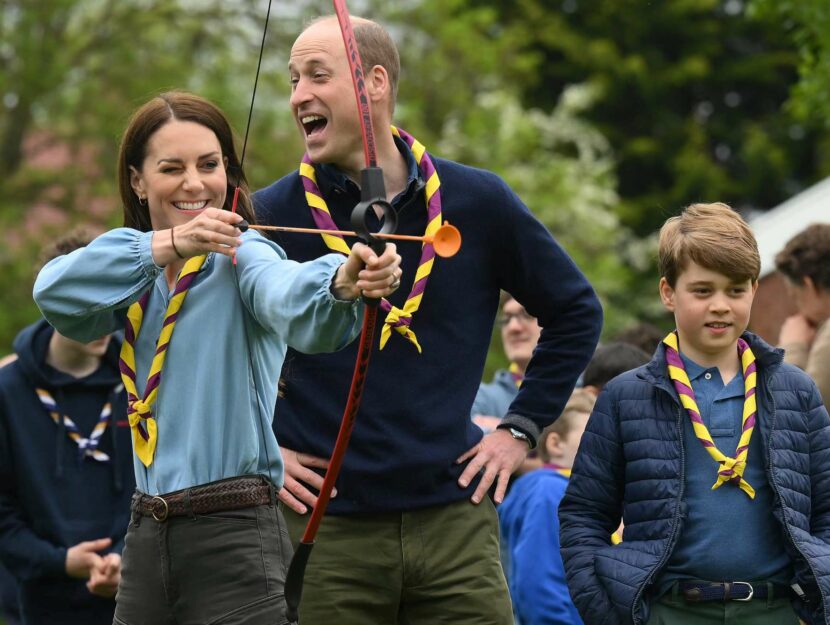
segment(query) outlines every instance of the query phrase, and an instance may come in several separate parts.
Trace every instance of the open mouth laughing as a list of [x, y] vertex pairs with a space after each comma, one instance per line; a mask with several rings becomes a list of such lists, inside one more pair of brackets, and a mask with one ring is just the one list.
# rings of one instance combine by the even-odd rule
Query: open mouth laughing
[[322, 131], [328, 123], [326, 118], [320, 115], [314, 114], [309, 114], [301, 117], [300, 121], [307, 137], [311, 137]]

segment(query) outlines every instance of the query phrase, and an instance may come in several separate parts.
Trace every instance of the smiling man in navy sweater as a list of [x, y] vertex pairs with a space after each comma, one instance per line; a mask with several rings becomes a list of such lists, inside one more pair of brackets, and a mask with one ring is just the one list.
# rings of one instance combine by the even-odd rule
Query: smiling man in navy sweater
[[[504, 625], [512, 623], [511, 606], [499, 559], [497, 514], [486, 492], [495, 481], [495, 502], [502, 500], [509, 477], [534, 445], [541, 430], [560, 413], [579, 375], [593, 353], [601, 327], [601, 308], [592, 288], [570, 258], [507, 185], [494, 174], [435, 157], [404, 130], [390, 130], [400, 66], [396, 47], [387, 32], [374, 22], [352, 18], [362, 60], [387, 196], [397, 214], [400, 234], [424, 235], [446, 220], [459, 228], [465, 238], [460, 253], [451, 259], [435, 258], [431, 245], [401, 244], [402, 287], [381, 307], [382, 333], [370, 364], [363, 401], [338, 483], [306, 572], [300, 615], [303, 625], [419, 623], [447, 622]], [[290, 105], [308, 151], [300, 169], [253, 195], [259, 218], [265, 224], [311, 227], [325, 225], [348, 227], [350, 214], [360, 195], [357, 182], [363, 161], [360, 126], [347, 60], [335, 17], [316, 19], [295, 41], [288, 66], [293, 88]], [[355, 346], [337, 353], [311, 356], [290, 350], [283, 372], [283, 390], [274, 423], [285, 461], [285, 486], [280, 494], [292, 538], [296, 544], [321, 481], [320, 472], [333, 446], [352, 375]], [[541, 337], [519, 393], [499, 427], [485, 437], [468, 416], [479, 385], [502, 289], [511, 292], [542, 325]], [[292, 260], [305, 261], [345, 247], [337, 237], [287, 235], [274, 237]], [[370, 230], [380, 223], [370, 214]]]

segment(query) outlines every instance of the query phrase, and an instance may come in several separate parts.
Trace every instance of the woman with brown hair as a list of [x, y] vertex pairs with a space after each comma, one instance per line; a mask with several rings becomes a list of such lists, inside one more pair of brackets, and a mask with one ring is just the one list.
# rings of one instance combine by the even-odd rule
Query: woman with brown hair
[[[275, 495], [283, 484], [283, 462], [271, 424], [279, 375], [288, 345], [304, 352], [332, 352], [345, 346], [360, 332], [361, 294], [376, 299], [392, 293], [398, 284], [400, 258], [391, 244], [379, 258], [364, 244], [355, 243], [347, 260], [335, 253], [304, 264], [288, 261], [280, 248], [254, 231], [239, 232], [239, 222], [254, 219], [228, 120], [216, 106], [193, 94], [171, 91], [150, 100], [133, 115], [124, 134], [119, 155], [119, 184], [126, 226], [101, 235], [87, 247], [50, 262], [38, 276], [34, 296], [45, 316], [60, 332], [83, 341], [126, 327], [120, 366], [129, 398], [128, 415], [133, 437], [137, 491], [133, 499], [114, 623], [128, 625], [183, 622], [260, 624], [284, 622], [283, 584], [291, 550]], [[242, 189], [238, 213], [229, 211], [234, 185]]]

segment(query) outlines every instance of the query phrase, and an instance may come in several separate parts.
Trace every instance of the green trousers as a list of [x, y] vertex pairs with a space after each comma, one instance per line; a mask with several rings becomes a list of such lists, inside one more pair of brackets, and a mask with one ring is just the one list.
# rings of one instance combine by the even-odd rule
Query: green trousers
[[[414, 511], [353, 516], [327, 516], [323, 519], [306, 571], [299, 614], [302, 625], [432, 625], [443, 623], [457, 625], [513, 625], [512, 607], [499, 556], [498, 519], [493, 503], [487, 497], [480, 505], [474, 505], [468, 500]], [[281, 504], [292, 543], [298, 544], [309, 515], [299, 515]]]
[[799, 621], [788, 598], [758, 599], [747, 601], [717, 601], [693, 603], [687, 602], [677, 592], [676, 588], [651, 604], [651, 613], [647, 625], [798, 625]]

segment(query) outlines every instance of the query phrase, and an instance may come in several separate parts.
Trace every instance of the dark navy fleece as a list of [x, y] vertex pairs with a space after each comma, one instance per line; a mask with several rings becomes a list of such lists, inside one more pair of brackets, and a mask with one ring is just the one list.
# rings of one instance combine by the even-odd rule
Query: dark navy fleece
[[[464, 238], [460, 253], [449, 259], [436, 258], [419, 310], [415, 314], [411, 327], [424, 350], [422, 354], [395, 332], [383, 350], [372, 353], [363, 401], [337, 486], [339, 493], [328, 508], [335, 514], [408, 510], [469, 498], [476, 482], [462, 490], [456, 482], [463, 468], [454, 461], [481, 439], [482, 431], [468, 418], [481, 378], [501, 289], [511, 292], [545, 328], [520, 391], [505, 420], [533, 437], [560, 413], [579, 375], [591, 357], [601, 329], [601, 307], [589, 283], [552, 236], [502, 180], [491, 173], [433, 157], [439, 178], [444, 219], [459, 228]], [[290, 349], [283, 370], [284, 394], [277, 403], [274, 427], [281, 446], [327, 458], [331, 453], [350, 385], [358, 341], [338, 353], [309, 356]], [[315, 227], [296, 171], [253, 195], [260, 223], [288, 226]], [[325, 168], [318, 168], [318, 182], [337, 226], [348, 229], [351, 210], [359, 200], [359, 189]], [[423, 185], [411, 182], [406, 192], [395, 199], [399, 233], [422, 235], [426, 225]], [[276, 234], [274, 238], [292, 260], [306, 261], [330, 252], [319, 235]], [[419, 244], [400, 243], [397, 248], [403, 259], [402, 287], [390, 297], [392, 304], [402, 308], [414, 279], [421, 251]], [[370, 231], [378, 228], [379, 223], [369, 223]]]
[[[44, 363], [53, 330], [44, 320], [22, 330], [13, 344], [18, 359], [0, 370], [0, 559], [20, 583], [21, 607], [29, 623], [98, 623], [103, 601], [115, 606], [112, 601], [94, 597], [87, 591], [83, 580], [69, 579], [65, 572], [66, 549], [86, 540], [111, 537], [114, 551], [121, 551], [129, 517], [129, 501], [135, 486], [124, 392], [112, 393], [120, 381], [117, 361], [119, 344], [112, 340], [102, 366], [91, 375], [79, 380]], [[45, 388], [55, 399], [60, 409], [74, 421], [83, 435], [90, 434], [106, 401], [114, 398], [112, 419], [99, 444], [99, 449], [110, 456], [111, 461], [103, 463], [90, 459], [80, 459], [77, 444], [52, 420], [35, 393], [35, 388]], [[65, 621], [58, 613], [66, 610]]]

